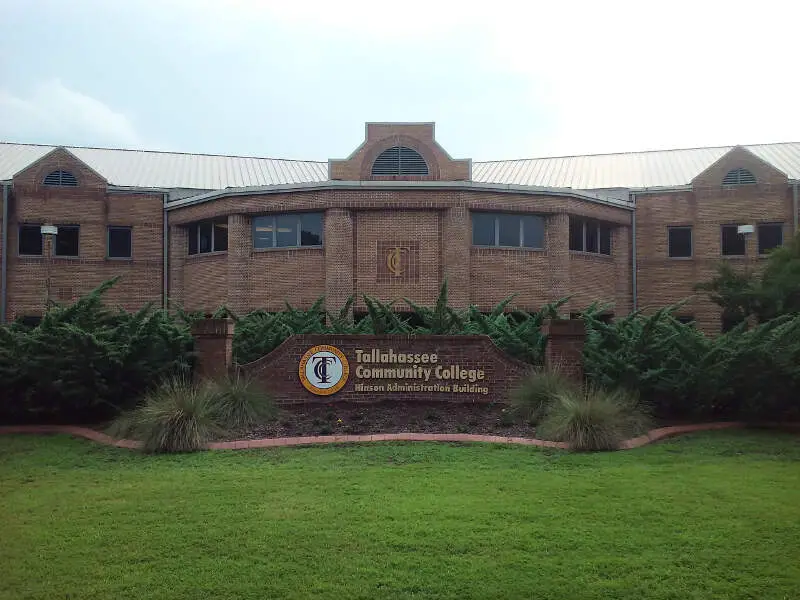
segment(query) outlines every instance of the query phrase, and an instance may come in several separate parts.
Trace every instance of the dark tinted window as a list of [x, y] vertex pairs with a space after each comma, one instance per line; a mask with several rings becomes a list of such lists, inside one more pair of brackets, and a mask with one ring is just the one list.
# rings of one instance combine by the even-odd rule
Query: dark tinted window
[[522, 236], [522, 245], [531, 248], [544, 248], [544, 220], [540, 217], [532, 215], [527, 215], [522, 217], [522, 223], [523, 227]]
[[58, 226], [58, 232], [55, 238], [55, 256], [76, 257], [79, 255], [79, 226]]
[[782, 224], [762, 224], [758, 226], [758, 250], [759, 254], [764, 254], [773, 249], [779, 247], [783, 244], [783, 228]]
[[267, 217], [257, 217], [253, 219], [253, 242], [254, 248], [259, 249], [270, 248], [274, 246], [274, 217], [269, 216]]
[[498, 223], [498, 246], [520, 247], [520, 216], [509, 214], [497, 214], [495, 217]]
[[676, 257], [683, 258], [692, 256], [692, 229], [689, 227], [670, 227], [668, 230], [668, 252], [669, 257]]
[[722, 332], [725, 333], [729, 331], [740, 324], [744, 319], [738, 317], [734, 317], [722, 315]]
[[294, 247], [298, 245], [298, 215], [279, 215], [276, 218], [277, 247]]
[[205, 253], [226, 251], [228, 247], [228, 241], [227, 218], [223, 218], [195, 223], [188, 227], [188, 253], [192, 255], [200, 253]]
[[323, 246], [323, 213], [290, 213], [288, 214], [256, 217], [252, 219], [253, 237], [253, 248], [258, 249], [280, 247]]
[[300, 220], [301, 231], [300, 232], [300, 242], [301, 246], [322, 246], [323, 228], [322, 213], [307, 213], [301, 215]]
[[130, 227], [115, 227], [108, 227], [108, 248], [107, 250], [109, 258], [131, 258], [132, 254], [132, 231]]
[[485, 213], [472, 213], [473, 238], [472, 245], [481, 246], [491, 246], [495, 245], [495, 219], [493, 214]]
[[689, 324], [694, 325], [695, 323], [695, 317], [692, 315], [676, 315], [675, 317], [677, 321], [678, 321], [683, 324]]
[[213, 248], [215, 252], [227, 251], [228, 247], [228, 228], [227, 221], [214, 221], [214, 231]]
[[611, 255], [611, 228], [607, 226], [600, 226], [600, 254]]
[[212, 251], [213, 233], [213, 226], [212, 222], [203, 222], [198, 225], [199, 235], [198, 242], [199, 253], [208, 253]]
[[586, 244], [585, 251], [587, 252], [598, 253], [599, 247], [598, 224], [591, 222], [586, 222]]
[[508, 213], [473, 213], [472, 217], [473, 233], [473, 245], [482, 246], [544, 248], [544, 221], [542, 217], [535, 215]]
[[737, 225], [722, 226], [722, 238], [721, 245], [722, 255], [731, 256], [745, 255], [746, 247], [746, 243], [744, 235], [739, 234]]
[[39, 225], [20, 225], [19, 230], [18, 251], [20, 255], [31, 255], [38, 256], [42, 255], [43, 247], [42, 236]]

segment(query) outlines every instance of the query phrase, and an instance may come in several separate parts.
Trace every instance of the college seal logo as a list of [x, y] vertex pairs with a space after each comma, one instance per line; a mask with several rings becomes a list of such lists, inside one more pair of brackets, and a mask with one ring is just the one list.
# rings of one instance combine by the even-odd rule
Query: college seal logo
[[336, 393], [345, 385], [349, 374], [349, 363], [343, 352], [334, 346], [326, 345], [319, 345], [311, 348], [304, 353], [299, 364], [299, 375], [302, 385], [310, 392], [317, 395], [330, 395]]
[[387, 258], [386, 262], [389, 273], [390, 273], [396, 277], [400, 277], [404, 273], [403, 262], [403, 256], [408, 253], [408, 248], [404, 247], [396, 247], [388, 249]]

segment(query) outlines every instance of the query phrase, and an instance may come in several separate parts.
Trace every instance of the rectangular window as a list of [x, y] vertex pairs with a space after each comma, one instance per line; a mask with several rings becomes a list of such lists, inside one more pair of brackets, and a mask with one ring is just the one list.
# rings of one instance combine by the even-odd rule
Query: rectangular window
[[222, 218], [195, 223], [188, 226], [188, 251], [189, 255], [227, 251], [228, 247], [227, 218]]
[[723, 315], [721, 321], [722, 321], [721, 325], [722, 333], [727, 333], [740, 324], [745, 320], [741, 317], [728, 316]]
[[488, 213], [474, 212], [472, 216], [472, 242], [474, 246], [503, 247], [523, 247], [537, 249], [544, 249], [544, 219], [537, 215], [509, 213]]
[[76, 225], [59, 225], [57, 234], [54, 240], [54, 252], [55, 256], [68, 257], [79, 257], [79, 237], [80, 227]]
[[570, 217], [569, 224], [569, 246], [570, 250], [579, 251], [584, 251], [584, 221], [580, 219]]
[[606, 226], [600, 226], [600, 253], [606, 255], [611, 255], [611, 228]]
[[674, 258], [685, 258], [692, 257], [693, 250], [692, 245], [692, 231], [691, 227], [668, 227], [668, 256]]
[[611, 227], [594, 220], [586, 219], [575, 217], [570, 217], [569, 226], [569, 250], [610, 255], [611, 253]]
[[690, 325], [695, 326], [695, 319], [694, 315], [676, 315], [675, 317], [678, 322], [685, 325]]
[[40, 225], [20, 225], [18, 236], [18, 251], [19, 255], [28, 256], [41, 256], [43, 252], [43, 242]]
[[721, 241], [721, 253], [725, 256], [744, 256], [746, 252], [746, 241], [744, 235], [738, 234], [738, 225], [727, 225], [722, 226]]
[[765, 254], [773, 249], [783, 245], [783, 224], [779, 223], [775, 224], [758, 224], [758, 250], [759, 254]]
[[109, 226], [107, 237], [107, 254], [108, 258], [128, 259], [132, 258], [132, 231], [131, 227], [115, 226]]
[[252, 224], [253, 232], [253, 248], [258, 249], [306, 247], [319, 247], [323, 245], [323, 213], [290, 213], [278, 215], [270, 215], [253, 218]]

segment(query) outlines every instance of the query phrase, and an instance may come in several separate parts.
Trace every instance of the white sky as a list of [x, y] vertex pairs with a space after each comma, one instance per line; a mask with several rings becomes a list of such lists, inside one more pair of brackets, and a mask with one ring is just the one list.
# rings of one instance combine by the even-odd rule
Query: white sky
[[737, 2], [681, 1], [510, 2], [378, 1], [134, 0], [0, 0], [4, 35], [0, 37], [0, 141], [106, 146], [325, 160], [348, 155], [362, 139], [364, 121], [436, 121], [438, 140], [453, 157], [478, 160], [800, 140], [798, 61], [800, 3], [785, 1]]

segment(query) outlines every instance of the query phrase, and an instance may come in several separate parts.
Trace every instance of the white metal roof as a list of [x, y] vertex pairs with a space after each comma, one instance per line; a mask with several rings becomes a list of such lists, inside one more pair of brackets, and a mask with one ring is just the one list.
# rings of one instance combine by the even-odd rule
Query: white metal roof
[[[327, 181], [327, 162], [130, 150], [66, 147], [114, 185], [128, 187], [213, 190], [226, 188], [311, 183]], [[473, 182], [484, 183], [592, 190], [627, 188], [675, 187], [685, 185], [732, 148], [732, 146], [703, 148], [482, 162], [472, 162]], [[7, 143], [0, 143], [0, 180], [10, 180], [15, 174], [52, 150], [55, 146]], [[743, 146], [784, 173], [792, 180], [800, 180], [800, 142]]]
[[[236, 187], [302, 183], [325, 181], [327, 177], [327, 163], [310, 161], [145, 151], [72, 147], [65, 147], [73, 154], [104, 177], [110, 184], [127, 187], [160, 188], [177, 188], [207, 190]], [[9, 180], [15, 174], [53, 150], [56, 146], [0, 143], [0, 180]]]

